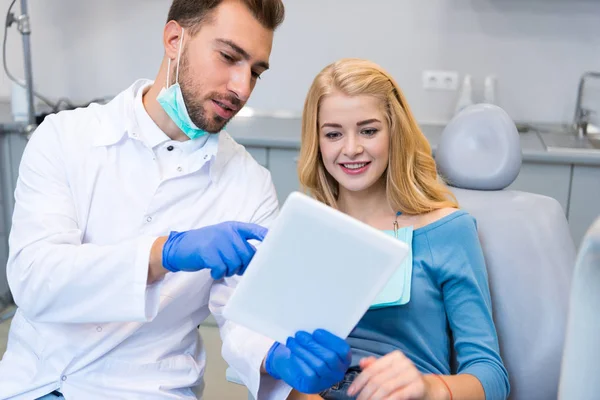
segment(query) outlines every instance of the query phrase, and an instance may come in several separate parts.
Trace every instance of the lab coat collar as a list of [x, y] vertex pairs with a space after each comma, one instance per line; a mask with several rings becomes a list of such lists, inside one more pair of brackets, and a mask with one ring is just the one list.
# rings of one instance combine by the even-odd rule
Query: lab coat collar
[[98, 147], [111, 146], [121, 141], [125, 135], [133, 137], [138, 134], [134, 132], [133, 126], [135, 122], [134, 113], [134, 108], [135, 94], [143, 87], [147, 85], [150, 81], [144, 79], [136, 80], [133, 85], [119, 94], [112, 100], [108, 104], [101, 106], [93, 104], [90, 107], [100, 108], [97, 112], [99, 121], [103, 128], [100, 135], [96, 136], [94, 140], [94, 146]]
[[[115, 145], [127, 137], [133, 140], [141, 140], [135, 128], [137, 124], [134, 115], [135, 96], [138, 91], [153, 82], [144, 78], [135, 82], [127, 89], [122, 92], [106, 105], [96, 105], [89, 106], [96, 108], [99, 122], [102, 126], [102, 134], [97, 136], [94, 140], [94, 146], [103, 147]], [[211, 134], [205, 145], [207, 154], [211, 154], [210, 167], [210, 177], [213, 182], [218, 182], [227, 164], [240, 147], [227, 132], [223, 131], [217, 134]], [[199, 169], [206, 161], [199, 158], [193, 162], [192, 170]]]
[[227, 132], [223, 131], [216, 135], [211, 135], [209, 142], [212, 140], [217, 147], [216, 157], [215, 155], [210, 162], [212, 162], [210, 174], [211, 180], [216, 183], [223, 174], [228, 163], [241, 146], [235, 142]]
[[[161, 144], [171, 140], [156, 124], [149, 115], [143, 103], [143, 96], [152, 87], [152, 82], [148, 81], [146, 84], [138, 88], [134, 89], [134, 101], [133, 106], [134, 116], [130, 125], [130, 129], [135, 129], [143, 142], [147, 144], [149, 148], [154, 148]], [[204, 144], [199, 142], [197, 148], [201, 147]]]

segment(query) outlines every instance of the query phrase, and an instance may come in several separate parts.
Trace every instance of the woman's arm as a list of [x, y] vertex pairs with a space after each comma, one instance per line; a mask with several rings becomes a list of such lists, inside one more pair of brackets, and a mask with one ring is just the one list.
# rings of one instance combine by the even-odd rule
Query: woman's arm
[[[485, 393], [480, 381], [474, 376], [467, 374], [437, 376], [429, 374], [424, 376], [424, 378], [427, 383], [432, 389], [430, 399], [435, 400], [449, 399], [458, 400], [485, 400]], [[446, 385], [440, 380], [442, 378]], [[451, 392], [452, 397], [449, 396]]]
[[491, 300], [485, 263], [474, 219], [466, 213], [443, 226], [427, 233], [434, 266], [434, 276], [441, 290], [449, 326], [452, 334], [457, 366], [456, 371], [457, 376], [445, 377], [453, 393], [453, 399], [471, 399], [472, 390], [478, 385], [468, 383], [476, 379], [482, 387], [479, 399], [496, 400], [503, 400], [508, 397], [509, 389], [508, 375], [500, 356], [498, 338], [492, 316]]

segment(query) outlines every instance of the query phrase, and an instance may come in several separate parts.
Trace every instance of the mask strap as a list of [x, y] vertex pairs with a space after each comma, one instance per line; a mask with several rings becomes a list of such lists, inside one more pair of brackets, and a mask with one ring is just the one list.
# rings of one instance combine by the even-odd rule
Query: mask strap
[[177, 69], [176, 74], [176, 82], [174, 83], [179, 83], [178, 80], [179, 72], [180, 60], [182, 49], [183, 40], [184, 36], [184, 29], [182, 26], [182, 31], [179, 48], [178, 53]]
[[[178, 53], [178, 57], [176, 74], [176, 78], [175, 83], [178, 83], [179, 67], [180, 59], [181, 55], [182, 47], [184, 32], [184, 28], [182, 28], [182, 34], [179, 45]], [[167, 90], [170, 86], [170, 74], [171, 60], [172, 59], [168, 58], [167, 72], [166, 83]]]
[[170, 72], [171, 60], [169, 57], [168, 60], [167, 72], [166, 81], [166, 88], [167, 90], [170, 86]]

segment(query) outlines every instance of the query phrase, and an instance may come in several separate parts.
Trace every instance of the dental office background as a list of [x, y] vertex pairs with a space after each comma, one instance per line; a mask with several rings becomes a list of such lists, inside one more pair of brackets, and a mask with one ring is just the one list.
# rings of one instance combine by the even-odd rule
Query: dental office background
[[[327, 64], [341, 57], [359, 57], [373, 60], [391, 72], [405, 92], [412, 110], [421, 124], [445, 124], [453, 116], [465, 76], [471, 76], [473, 102], [483, 102], [485, 78], [494, 77], [494, 102], [503, 108], [515, 121], [525, 123], [569, 124], [573, 121], [579, 79], [585, 71], [600, 71], [600, 0], [285, 0], [286, 16], [284, 24], [277, 30], [270, 62], [272, 67], [258, 83], [247, 106], [263, 112], [284, 112], [299, 117], [311, 79]], [[92, 1], [66, 0], [30, 0], [32, 56], [35, 90], [54, 100], [65, 97], [75, 104], [84, 104], [93, 99], [114, 96], [139, 78], [154, 78], [163, 54], [161, 34], [171, 0], [114, 0]], [[0, 143], [1, 166], [12, 165], [12, 177], [2, 172], [4, 183], [0, 188], [0, 296], [8, 292], [4, 270], [7, 254], [8, 221], [11, 214], [11, 186], [25, 141], [15, 137]], [[14, 26], [7, 31], [6, 63], [13, 75], [24, 77], [21, 38]], [[11, 83], [3, 72], [0, 76], [0, 102], [2, 114], [10, 114]], [[430, 88], [432, 78], [451, 77], [447, 88]], [[0, 13], [4, 16], [11, 0], [0, 0]], [[557, 174], [573, 175], [573, 168], [556, 169]], [[600, 120], [600, 102], [596, 102], [598, 115], [591, 117]], [[557, 199], [567, 208], [568, 199]], [[13, 10], [17, 14], [20, 9], [18, 0]], [[551, 168], [545, 178], [553, 180]]]

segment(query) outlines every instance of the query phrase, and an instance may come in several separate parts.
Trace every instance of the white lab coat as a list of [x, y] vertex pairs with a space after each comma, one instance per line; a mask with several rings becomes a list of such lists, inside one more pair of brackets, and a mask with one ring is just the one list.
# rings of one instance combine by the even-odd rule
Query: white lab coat
[[162, 180], [153, 150], [142, 138], [139, 125], [132, 116], [137, 92], [150, 81], [138, 81], [106, 106], [97, 105], [48, 117], [36, 131], [27, 146], [20, 167], [7, 270], [10, 287], [18, 308], [11, 326], [7, 350], [0, 364], [0, 399], [33, 399], [57, 389], [69, 399], [195, 399], [190, 387], [201, 384], [205, 365], [205, 352], [196, 327], [212, 312], [220, 325], [224, 358], [258, 399], [285, 399], [292, 389], [282, 382], [259, 374], [259, 366], [273, 341], [221, 318], [221, 312], [239, 277], [214, 282], [207, 271], [192, 273], [169, 273], [162, 281], [150, 286], [146, 285], [149, 253], [155, 238], [173, 230], [182, 231], [230, 220], [253, 222], [267, 226], [276, 215], [278, 205], [270, 174], [225, 132], [210, 136], [206, 144], [193, 152], [170, 177]]

